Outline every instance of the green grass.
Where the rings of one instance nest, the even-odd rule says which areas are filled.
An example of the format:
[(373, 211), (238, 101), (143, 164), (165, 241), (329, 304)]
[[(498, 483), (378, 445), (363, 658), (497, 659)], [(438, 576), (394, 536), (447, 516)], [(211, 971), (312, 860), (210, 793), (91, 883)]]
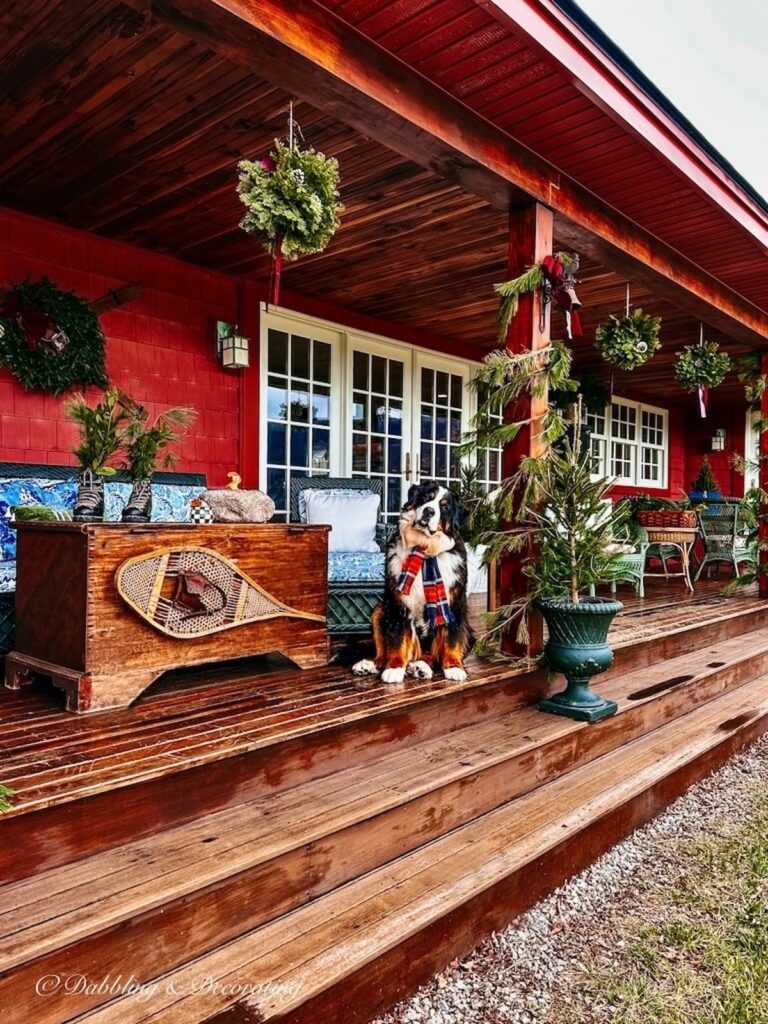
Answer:
[[(630, 918), (621, 924), (625, 945), (615, 971), (594, 968), (586, 984), (584, 1006), (575, 1011), (572, 1005), (567, 1016), (571, 1023), (610, 1019), (615, 1024), (768, 1024), (768, 796), (755, 790), (753, 819), (730, 834), (679, 846), (675, 859), (680, 869), (677, 882), (666, 891), (660, 883), (650, 911), (654, 924)], [(590, 1005), (607, 1008), (598, 1019)], [(653, 871), (652, 862), (644, 870)]]
[(0, 813), (3, 813), (11, 809), (11, 798), (14, 794), (13, 790), (7, 787), (0, 785)]

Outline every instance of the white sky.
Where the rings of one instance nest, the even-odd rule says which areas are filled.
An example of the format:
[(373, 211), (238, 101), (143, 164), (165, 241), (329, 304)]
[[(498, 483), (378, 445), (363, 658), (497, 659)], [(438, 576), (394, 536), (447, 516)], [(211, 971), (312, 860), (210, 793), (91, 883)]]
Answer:
[(768, 200), (768, 0), (577, 0), (580, 6), (755, 189)]

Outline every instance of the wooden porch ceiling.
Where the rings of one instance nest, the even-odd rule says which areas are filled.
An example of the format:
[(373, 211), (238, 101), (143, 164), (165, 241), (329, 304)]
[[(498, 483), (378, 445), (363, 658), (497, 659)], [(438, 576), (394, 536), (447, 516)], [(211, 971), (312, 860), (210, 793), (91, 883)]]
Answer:
[[(230, 273), (266, 279), (269, 265), (260, 244), (236, 227), (243, 211), (234, 191), (236, 160), (266, 153), (274, 137), (284, 133), (289, 94), (117, 0), (31, 0), (24, 12), (1, 15), (0, 58), (5, 69), (0, 96), (6, 142), (0, 158), (0, 199), (4, 204)], [(307, 104), (299, 101), (295, 111), (309, 142), (341, 160), (346, 211), (342, 228), (325, 254), (287, 266), (284, 286), (293, 291), (476, 346), (480, 352), (493, 347), (495, 304), (492, 285), (506, 275), (507, 220), (505, 213)], [(654, 393), (678, 394), (669, 366), (675, 347), (696, 340), (699, 326), (691, 317), (634, 285), (631, 301), (664, 318), (665, 353), (631, 382)], [(590, 339), (600, 318), (624, 306), (624, 276), (585, 258), (579, 292), (585, 307), (585, 339)], [(590, 340), (577, 344), (577, 361), (584, 367), (596, 362)]]

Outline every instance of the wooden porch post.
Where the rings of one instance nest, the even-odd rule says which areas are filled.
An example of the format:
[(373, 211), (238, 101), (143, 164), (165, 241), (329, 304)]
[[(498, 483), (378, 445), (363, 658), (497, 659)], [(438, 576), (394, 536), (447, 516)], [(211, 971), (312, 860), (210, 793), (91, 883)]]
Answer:
[[(527, 267), (542, 260), (553, 249), (553, 212), (537, 202), (510, 213), (508, 256), (508, 277), (516, 277)], [(546, 397), (531, 399), (525, 395), (507, 412), (508, 419), (531, 418), (531, 426), (520, 430), (514, 442), (506, 447), (503, 454), (503, 471), (505, 479), (512, 475), (526, 456), (540, 454), (542, 447), (539, 425), (548, 405)], [(543, 349), (550, 341), (549, 310), (542, 323), (541, 295), (538, 291), (521, 297), (518, 311), (511, 324), (506, 341), (507, 348), (513, 352)], [(527, 593), (527, 581), (521, 573), (519, 555), (510, 555), (501, 560), (499, 602), (506, 603)], [(529, 624), (530, 639), (524, 650), (511, 635), (505, 638), (503, 644), (504, 650), (512, 654), (534, 656), (541, 652), (543, 645), (543, 631), (541, 618), (537, 613), (532, 615)]]
[[(758, 551), (759, 581), (759, 595), (764, 598), (768, 597), (768, 551), (759, 550), (762, 546), (768, 544), (768, 504), (761, 504), (761, 513), (759, 521)], [(762, 491), (768, 492), (768, 430), (762, 429), (763, 423), (768, 422), (768, 389), (761, 397), (761, 407), (760, 411), (761, 427), (759, 438), (759, 466), (758, 485)], [(768, 352), (764, 351), (761, 358), (761, 374), (768, 374)]]

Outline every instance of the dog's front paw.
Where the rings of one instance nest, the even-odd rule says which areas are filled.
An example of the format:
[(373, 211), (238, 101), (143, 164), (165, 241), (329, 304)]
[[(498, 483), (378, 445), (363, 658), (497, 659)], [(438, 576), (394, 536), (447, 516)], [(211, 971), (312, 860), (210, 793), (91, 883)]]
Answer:
[(433, 674), (431, 666), (424, 660), (418, 660), (409, 663), (407, 670), (408, 674), (420, 679), (424, 679), (428, 680), (432, 678)]
[(362, 676), (372, 675), (377, 673), (377, 669), (374, 661), (369, 659), (363, 659), (354, 664), (352, 668), (352, 671), (355, 675)]
[(452, 667), (444, 669), (444, 675), (446, 680), (459, 682), (467, 680), (467, 673), (463, 667)]
[(388, 668), (383, 671), (381, 675), (382, 682), (386, 684), (403, 684), (405, 677), (405, 668)]

